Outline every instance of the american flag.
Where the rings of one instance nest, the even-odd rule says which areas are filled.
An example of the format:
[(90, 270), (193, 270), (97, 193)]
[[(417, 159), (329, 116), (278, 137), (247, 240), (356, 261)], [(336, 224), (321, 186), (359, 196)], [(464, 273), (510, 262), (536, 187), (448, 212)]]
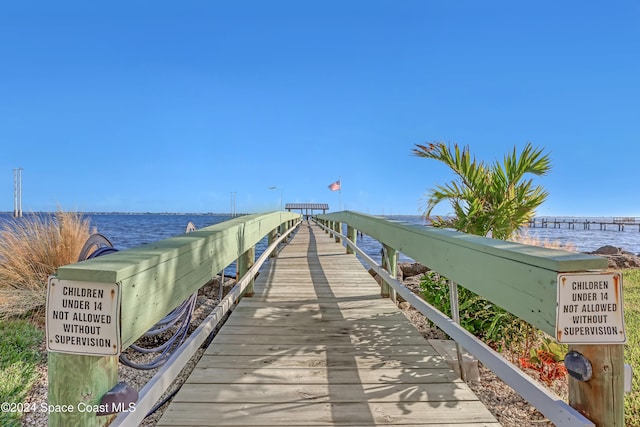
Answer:
[(336, 191), (341, 189), (341, 186), (340, 179), (327, 186), (332, 191)]

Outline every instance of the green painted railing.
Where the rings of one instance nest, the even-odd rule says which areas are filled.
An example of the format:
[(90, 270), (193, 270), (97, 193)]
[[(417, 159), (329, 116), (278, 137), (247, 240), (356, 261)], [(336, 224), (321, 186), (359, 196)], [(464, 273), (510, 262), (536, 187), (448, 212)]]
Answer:
[(316, 216), (320, 221), (344, 223), (353, 228), (372, 237), (390, 248), (402, 253), (487, 299), (549, 334), (555, 337), (557, 286), (557, 276), (559, 272), (567, 273), (607, 268), (607, 261), (600, 257), (526, 245), (493, 239), (447, 230), (422, 226), (346, 211)]
[[(126, 348), (137, 340), (140, 336), (188, 297), (208, 282), (227, 266), (237, 260), (241, 275), (253, 262), (250, 257), (255, 257), (255, 245), (267, 235), (271, 244), (278, 231), (284, 232), (300, 221), (300, 214), (285, 212), (271, 213), (243, 216), (186, 234), (59, 268), (55, 278), (66, 283), (76, 283), (80, 289), (83, 283), (118, 284), (120, 295), (120, 331), (121, 349)], [(103, 395), (118, 383), (117, 356), (96, 356), (49, 352), (48, 360), (49, 368), (49, 426), (100, 426), (108, 424), (115, 416), (97, 416), (91, 405), (98, 405)]]
[[(602, 257), (531, 246), (413, 224), (347, 211), (319, 215), (315, 217), (330, 232), (335, 231), (337, 241), (343, 238), (336, 234), (342, 232), (342, 224), (346, 224), (346, 237), (354, 243), (359, 231), (379, 241), (384, 248), (383, 265), (389, 273), (388, 277), (395, 278), (395, 260), (399, 251), (460, 285), (489, 300), (553, 337), (557, 336), (556, 326), (558, 302), (559, 273), (576, 274), (606, 269), (609, 263)], [(568, 347), (587, 357), (593, 368), (593, 377), (587, 381), (569, 380), (569, 404), (599, 426), (623, 426), (624, 374), (623, 345), (619, 344), (586, 345), (582, 344)], [(389, 294), (389, 287), (383, 284), (382, 295)]]

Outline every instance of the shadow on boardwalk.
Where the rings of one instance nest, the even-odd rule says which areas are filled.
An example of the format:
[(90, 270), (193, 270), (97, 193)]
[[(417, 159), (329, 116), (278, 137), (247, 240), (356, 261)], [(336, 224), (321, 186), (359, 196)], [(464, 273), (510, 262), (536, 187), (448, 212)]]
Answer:
[(496, 421), (465, 384), (461, 382), (391, 301), (380, 298), (379, 286), (354, 256), (345, 254), (344, 248), (314, 227), (305, 225), (256, 281), (254, 297), (242, 299), (160, 421), (158, 426), (219, 425), (435, 425), (499, 426)]

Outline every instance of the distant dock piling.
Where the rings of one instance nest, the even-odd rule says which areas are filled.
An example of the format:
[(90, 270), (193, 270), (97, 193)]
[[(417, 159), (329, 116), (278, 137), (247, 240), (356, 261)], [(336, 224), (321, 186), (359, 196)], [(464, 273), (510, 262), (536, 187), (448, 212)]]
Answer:
[(561, 217), (555, 218), (541, 217), (531, 219), (528, 223), (528, 228), (548, 228), (550, 227), (559, 229), (563, 228), (568, 229), (576, 229), (576, 224), (581, 225), (583, 230), (589, 230), (593, 229), (606, 230), (617, 229), (617, 231), (624, 231), (626, 226), (638, 227), (638, 232), (640, 232), (640, 218), (633, 217), (585, 218)]

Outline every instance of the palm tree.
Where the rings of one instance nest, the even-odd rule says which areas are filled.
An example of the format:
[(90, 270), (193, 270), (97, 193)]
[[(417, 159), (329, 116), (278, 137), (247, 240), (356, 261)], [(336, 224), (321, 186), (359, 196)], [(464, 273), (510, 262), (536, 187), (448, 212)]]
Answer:
[(534, 148), (529, 142), (518, 155), (515, 146), (511, 153), (506, 155), (502, 163), (497, 161), (492, 164), (477, 161), (470, 153), (468, 145), (461, 149), (456, 143), (452, 147), (442, 142), (417, 145), (412, 151), (415, 156), (439, 160), (450, 168), (456, 174), (456, 179), (429, 191), (426, 207), (425, 216), (430, 217), (433, 208), (441, 202), (447, 199), (451, 204), (454, 214), (452, 218), (437, 217), (432, 224), (441, 227), (451, 227), (463, 232), (506, 240), (535, 214), (535, 209), (543, 203), (549, 193), (540, 186), (534, 186), (532, 179), (524, 178), (528, 174), (539, 176), (545, 175), (550, 169), (549, 154), (544, 154), (542, 149)]

